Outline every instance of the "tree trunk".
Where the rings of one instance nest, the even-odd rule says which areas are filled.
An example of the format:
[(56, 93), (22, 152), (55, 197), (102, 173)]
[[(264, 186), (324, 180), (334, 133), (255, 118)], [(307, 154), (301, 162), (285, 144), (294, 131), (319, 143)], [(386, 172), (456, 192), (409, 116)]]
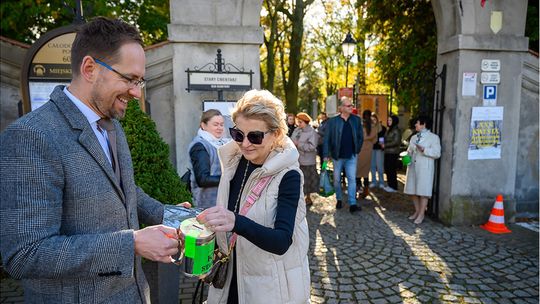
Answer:
[(296, 0), (295, 3), (294, 9), (291, 16), (292, 30), (289, 43), (290, 47), (289, 62), (289, 70), (287, 83), (285, 90), (286, 107), (288, 112), (296, 113), (298, 106), (298, 86), (301, 70), (300, 66), (302, 55), (303, 34), (304, 30), (303, 20), (305, 13), (305, 4), (303, 0)]

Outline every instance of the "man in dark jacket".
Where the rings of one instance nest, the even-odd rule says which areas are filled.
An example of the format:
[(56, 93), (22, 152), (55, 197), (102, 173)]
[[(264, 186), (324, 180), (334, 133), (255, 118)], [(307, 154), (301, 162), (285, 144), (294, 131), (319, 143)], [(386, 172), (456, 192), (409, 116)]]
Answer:
[(349, 209), (351, 213), (359, 210), (356, 201), (356, 173), (357, 155), (360, 151), (363, 143), (363, 137), (362, 124), (360, 118), (355, 115), (351, 115), (352, 111), (352, 103), (350, 97), (342, 97), (340, 101), (340, 112), (341, 114), (328, 120), (326, 128), (323, 147), (323, 155), (325, 159), (332, 158), (334, 166), (334, 186), (337, 200), (336, 209), (342, 208), (342, 193), (340, 179), (341, 172), (344, 168), (346, 174)]

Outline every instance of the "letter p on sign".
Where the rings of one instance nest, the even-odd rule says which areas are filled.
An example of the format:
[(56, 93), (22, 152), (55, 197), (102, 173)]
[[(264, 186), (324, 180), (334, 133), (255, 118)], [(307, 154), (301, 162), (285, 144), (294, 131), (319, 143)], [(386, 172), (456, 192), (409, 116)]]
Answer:
[(497, 85), (484, 85), (483, 88), (483, 105), (486, 106), (496, 106), (497, 96)]

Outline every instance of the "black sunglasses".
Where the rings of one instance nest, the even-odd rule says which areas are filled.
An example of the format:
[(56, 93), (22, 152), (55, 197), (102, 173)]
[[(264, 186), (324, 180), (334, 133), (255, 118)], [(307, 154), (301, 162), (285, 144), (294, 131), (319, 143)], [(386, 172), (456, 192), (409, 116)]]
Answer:
[[(261, 144), (264, 138), (265, 134), (271, 132), (270, 130), (266, 132), (258, 131), (252, 131), (247, 134), (247, 138), (250, 143), (258, 145)], [(233, 140), (241, 144), (244, 140), (245, 135), (242, 131), (235, 128), (229, 128), (230, 133)]]

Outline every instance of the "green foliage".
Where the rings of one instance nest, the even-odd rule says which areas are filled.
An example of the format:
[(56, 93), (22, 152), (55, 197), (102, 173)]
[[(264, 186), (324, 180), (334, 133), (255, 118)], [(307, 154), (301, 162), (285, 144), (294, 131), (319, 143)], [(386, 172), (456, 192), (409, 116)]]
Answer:
[(435, 18), (430, 1), (406, 1), (374, 0), (367, 3), (367, 18), (364, 23), (366, 27), (365, 31), (370, 33), (379, 40), (378, 46), (374, 55), (374, 59), (377, 63), (377, 68), (380, 72), (381, 81), (394, 89), (397, 96), (397, 103), (411, 109), (414, 113), (417, 109), (420, 101), (432, 87), (429, 80), (436, 64), (437, 46)]
[[(31, 44), (37, 40), (43, 33), (59, 27), (71, 24), (74, 19), (74, 13), (75, 1), (53, 0), (3, 0), (0, 5), (0, 26), (2, 35), (15, 40)], [(169, 1), (156, 0), (134, 1), (95, 0), (93, 1), (82, 1), (84, 18), (88, 20), (95, 16), (118, 17), (138, 27), (146, 45), (150, 45), (167, 39), (167, 25), (169, 21)], [(64, 5), (64, 1), (68, 6)]]
[(529, 0), (528, 5), (526, 23), (525, 32), (525, 36), (529, 38), (529, 49), (533, 50), (537, 52), (539, 51), (539, 4), (538, 0)]
[(169, 160), (169, 147), (161, 138), (156, 129), (156, 125), (148, 115), (141, 110), (137, 101), (131, 101), (128, 106), (125, 118), (121, 122), (126, 135), (130, 149), (133, 162), (136, 184), (144, 190), (150, 196), (166, 204), (175, 204), (187, 201), (191, 201), (191, 196), (182, 182)]

